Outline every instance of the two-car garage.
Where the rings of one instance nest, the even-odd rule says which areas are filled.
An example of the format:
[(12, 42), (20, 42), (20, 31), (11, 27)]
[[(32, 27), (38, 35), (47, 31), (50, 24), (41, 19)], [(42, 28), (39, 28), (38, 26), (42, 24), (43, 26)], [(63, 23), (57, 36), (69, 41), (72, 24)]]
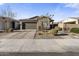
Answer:
[(38, 24), (34, 23), (25, 23), (25, 29), (36, 29), (37, 26), (36, 25)]
[[(31, 21), (33, 20), (29, 21), (30, 20), (26, 21), (28, 20), (24, 21), (20, 21), (22, 22), (22, 29), (36, 29), (37, 27), (37, 21)], [(20, 25), (21, 25), (21, 24), (20, 23)]]
[(20, 29), (37, 29), (38, 16), (34, 16), (36, 17), (32, 17), (27, 19), (20, 19)]

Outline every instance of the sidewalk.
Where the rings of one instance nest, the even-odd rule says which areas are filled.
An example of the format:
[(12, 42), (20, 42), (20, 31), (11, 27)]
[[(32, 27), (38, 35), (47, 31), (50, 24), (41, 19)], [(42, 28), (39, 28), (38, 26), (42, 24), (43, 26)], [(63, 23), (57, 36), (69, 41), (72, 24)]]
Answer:
[(32, 52), (48, 52), (61, 53), (73, 52), (74, 54), (74, 52), (77, 53), (75, 52), (79, 53), (79, 40), (77, 39), (66, 39), (68, 40), (62, 39), (64, 40), (60, 39), (61, 40), (57, 39), (52, 39), (54, 40), (50, 39), (49, 40), (47, 39), (36, 39), (38, 40), (34, 39), (36, 40), (32, 39), (18, 39), (20, 40), (14, 39), (16, 40), (12, 39), (8, 39), (10, 40), (5, 39), (1, 39), (3, 40), (0, 40), (0, 52), (12, 52), (10, 53), (15, 52), (17, 53), (18, 51), (19, 53), (22, 52), (22, 53), (25, 52), (23, 53)]

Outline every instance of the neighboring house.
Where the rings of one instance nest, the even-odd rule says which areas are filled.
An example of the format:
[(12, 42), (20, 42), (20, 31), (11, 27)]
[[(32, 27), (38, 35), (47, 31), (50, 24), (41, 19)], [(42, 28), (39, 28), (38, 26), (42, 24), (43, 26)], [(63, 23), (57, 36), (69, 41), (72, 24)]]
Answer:
[(60, 22), (59, 22), (58, 26), (63, 29), (64, 28), (68, 29), (75, 28), (79, 28), (79, 17), (70, 17), (66, 19)]
[(8, 17), (0, 17), (0, 31), (3, 31), (10, 28), (15, 29), (16, 29), (19, 23), (18, 21)]
[(48, 27), (49, 27), (50, 21), (54, 21), (50, 19), (52, 18), (50, 18), (45, 16), (34, 16), (36, 17), (32, 17), (28, 19), (20, 19), (20, 27), (21, 31), (23, 29), (35, 29), (39, 30), (39, 27), (41, 31), (42, 30)]

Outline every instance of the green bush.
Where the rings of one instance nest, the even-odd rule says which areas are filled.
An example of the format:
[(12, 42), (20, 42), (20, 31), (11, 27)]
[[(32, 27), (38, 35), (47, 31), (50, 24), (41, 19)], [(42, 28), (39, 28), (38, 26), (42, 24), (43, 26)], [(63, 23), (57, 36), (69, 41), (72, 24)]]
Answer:
[(79, 33), (79, 28), (72, 28), (70, 31), (70, 32), (75, 33)]
[(45, 33), (43, 31), (39, 31), (38, 33), (39, 35), (43, 35)]

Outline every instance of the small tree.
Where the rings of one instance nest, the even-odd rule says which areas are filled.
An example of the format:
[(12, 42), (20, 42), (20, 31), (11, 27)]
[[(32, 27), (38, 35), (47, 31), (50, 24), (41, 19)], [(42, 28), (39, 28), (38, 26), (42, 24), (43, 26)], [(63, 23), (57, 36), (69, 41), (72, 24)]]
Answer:
[(46, 13), (45, 17), (46, 16), (50, 18), (51, 18), (55, 15), (53, 14)]
[(6, 6), (6, 8), (3, 8), (1, 11), (1, 15), (0, 16), (13, 18), (16, 16), (15, 13), (16, 12), (13, 12), (11, 8), (9, 7), (11, 6)]
[[(46, 24), (50, 27), (50, 25), (54, 25), (53, 24), (53, 22), (52, 17), (55, 15), (53, 14), (47, 13), (44, 15), (51, 19), (50, 22), (50, 24)], [(52, 24), (51, 24), (51, 23), (52, 23)]]

